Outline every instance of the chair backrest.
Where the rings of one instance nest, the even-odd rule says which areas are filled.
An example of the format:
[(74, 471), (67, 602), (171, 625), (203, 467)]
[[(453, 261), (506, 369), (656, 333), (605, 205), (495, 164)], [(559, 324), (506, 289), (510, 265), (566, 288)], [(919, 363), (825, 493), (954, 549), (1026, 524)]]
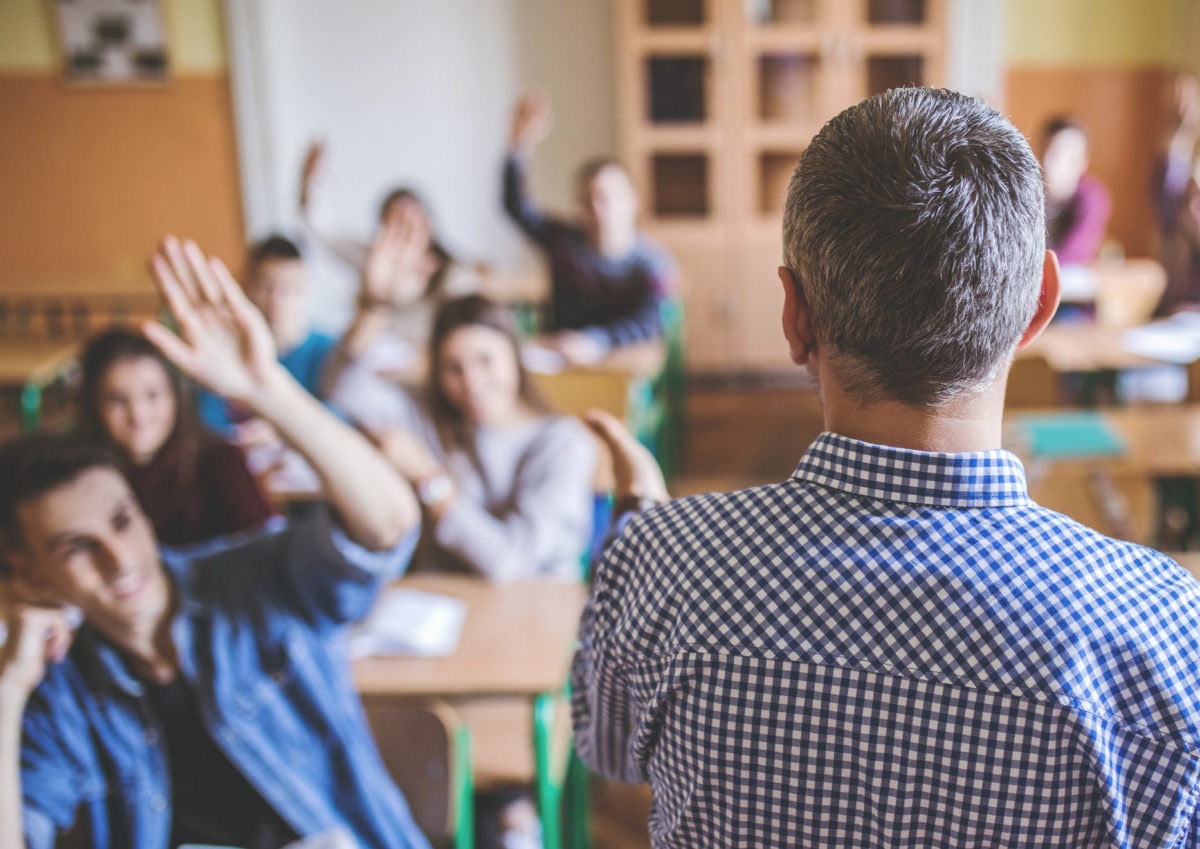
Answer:
[(1010, 371), (1006, 391), (1005, 404), (1006, 408), (1055, 407), (1061, 405), (1058, 376), (1046, 358), (1041, 355), (1020, 355), (1014, 362)]
[(407, 700), (398, 698), (364, 696), (361, 701), (384, 765), (404, 795), (418, 827), (434, 842), (451, 842), (456, 846), (470, 846), (473, 840), (473, 792), (469, 731), (450, 704), (436, 699)]

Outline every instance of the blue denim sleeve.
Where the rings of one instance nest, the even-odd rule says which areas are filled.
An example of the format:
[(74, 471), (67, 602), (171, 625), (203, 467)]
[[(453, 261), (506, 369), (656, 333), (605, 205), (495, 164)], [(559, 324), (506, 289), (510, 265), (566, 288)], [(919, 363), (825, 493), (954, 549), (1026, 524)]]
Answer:
[(57, 690), (53, 681), (48, 681), (39, 687), (30, 698), (23, 717), (20, 765), (24, 831), (29, 849), (53, 849), (58, 833), (70, 826), (83, 799), (81, 789), (88, 782), (83, 771), (64, 743), (61, 725), (77, 719), (78, 715), (67, 695)]
[(361, 570), (372, 574), (384, 581), (394, 580), (404, 572), (411, 561), (420, 537), (420, 526), (413, 527), (393, 548), (383, 551), (370, 551), (348, 538), (340, 527), (333, 525), (331, 532), (331, 540), (336, 550), (347, 563)]

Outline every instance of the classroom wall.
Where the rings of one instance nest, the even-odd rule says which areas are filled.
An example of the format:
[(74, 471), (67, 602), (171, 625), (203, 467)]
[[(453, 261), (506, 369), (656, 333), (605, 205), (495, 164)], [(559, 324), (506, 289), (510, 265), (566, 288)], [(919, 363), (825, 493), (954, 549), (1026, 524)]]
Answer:
[(1075, 115), (1089, 128), (1092, 145), (1092, 171), (1110, 188), (1115, 202), (1109, 232), (1132, 257), (1152, 254), (1155, 230), (1149, 192), (1153, 164), (1162, 143), (1167, 119), (1167, 93), (1176, 68), (1197, 60), (1191, 51), (1199, 45), (1195, 4), (1188, 0), (1008, 0), (1005, 108), (1015, 122), (1036, 144), (1038, 130), (1047, 118), (1060, 112)]
[(243, 240), (235, 140), (219, 0), (163, 0), (170, 33), (172, 77), (163, 87), (70, 87), (60, 79), (50, 7), (44, 0), (3, 0), (0, 4), (0, 115), (4, 115), (4, 132), (0, 134), (0, 186), (5, 187), (0, 222), (0, 290), (49, 284), (126, 288), (148, 287), (144, 264), (158, 237), (167, 231), (194, 236), (207, 248), (227, 257), (239, 256)]

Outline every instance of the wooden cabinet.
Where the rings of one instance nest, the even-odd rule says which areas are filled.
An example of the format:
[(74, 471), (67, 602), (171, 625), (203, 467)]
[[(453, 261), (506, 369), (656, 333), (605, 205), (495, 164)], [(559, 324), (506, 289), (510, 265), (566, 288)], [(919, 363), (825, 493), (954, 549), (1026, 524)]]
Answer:
[(674, 252), (682, 267), (689, 369), (707, 372), (772, 370), (790, 365), (779, 325), (781, 290), (774, 270), (779, 265), (781, 213), (787, 184), (806, 143), (829, 117), (867, 96), (902, 84), (945, 84), (946, 0), (617, 0), (617, 58), (621, 154), (642, 197), (644, 228)]

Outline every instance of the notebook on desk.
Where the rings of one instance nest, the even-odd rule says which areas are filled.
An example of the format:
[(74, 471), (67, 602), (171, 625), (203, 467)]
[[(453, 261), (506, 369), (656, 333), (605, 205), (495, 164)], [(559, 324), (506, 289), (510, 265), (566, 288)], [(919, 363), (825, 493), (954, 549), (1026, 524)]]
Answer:
[(1122, 439), (1100, 413), (1090, 411), (1068, 412), (1022, 416), (1019, 424), (1022, 440), (1033, 456), (1042, 459), (1061, 459), (1120, 455), (1126, 449)]
[(424, 591), (398, 587), (385, 590), (369, 615), (351, 631), (350, 650), (353, 657), (373, 655), (411, 655), (427, 657), (445, 656), (455, 653), (466, 616), (466, 604), (462, 600)]

